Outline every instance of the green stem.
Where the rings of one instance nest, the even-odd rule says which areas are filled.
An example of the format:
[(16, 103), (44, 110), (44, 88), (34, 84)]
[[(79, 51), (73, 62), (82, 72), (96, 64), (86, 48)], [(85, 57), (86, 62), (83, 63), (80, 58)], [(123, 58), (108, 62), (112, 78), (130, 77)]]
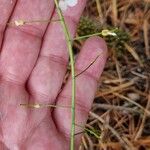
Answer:
[[(83, 129), (89, 133), (93, 135), (98, 139), (100, 139), (100, 135), (98, 133), (97, 134), (95, 129), (89, 129), (80, 125), (76, 124), (75, 125)], [(83, 133), (82, 131), (81, 133)], [(79, 134), (80, 134), (80, 133), (79, 132)]]
[(71, 64), (71, 68), (72, 84), (72, 104), (71, 108), (72, 116), (71, 131), (71, 135), (70, 150), (74, 150), (75, 146), (75, 142), (74, 144), (75, 140), (75, 97), (76, 89), (75, 91), (76, 86), (75, 81), (75, 73), (74, 58), (72, 46), (71, 37), (66, 25), (65, 20), (63, 16), (62, 12), (58, 5), (58, 1), (57, 0), (53, 0), (55, 1), (55, 4), (58, 10), (58, 14), (60, 18), (61, 22), (64, 32), (68, 47), (70, 59)]
[(102, 35), (101, 31), (100, 33), (90, 34), (91, 35), (80, 36), (73, 39), (74, 40), (80, 40), (91, 37), (95, 36)]
[[(103, 30), (100, 32), (99, 33), (89, 34), (90, 35), (80, 36), (73, 39), (75, 42), (76, 40), (81, 40), (86, 38), (93, 37), (93, 36), (98, 36), (101, 35), (102, 37), (108, 36), (109, 35), (110, 36), (110, 34), (109, 33), (115, 33), (116, 30), (119, 28), (116, 28), (112, 30), (108, 30), (108, 29)], [(105, 35), (104, 32), (106, 32)], [(114, 35), (111, 35), (111, 36), (114, 36)], [(117, 36), (116, 34), (115, 36)], [(107, 31), (107, 32), (106, 31)]]

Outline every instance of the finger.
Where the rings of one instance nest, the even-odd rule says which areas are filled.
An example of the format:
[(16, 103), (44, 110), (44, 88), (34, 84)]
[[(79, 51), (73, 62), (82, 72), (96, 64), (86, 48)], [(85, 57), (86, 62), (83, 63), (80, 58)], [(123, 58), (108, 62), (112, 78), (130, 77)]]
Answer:
[[(79, 74), (83, 70), (98, 56), (99, 56), (97, 60), (84, 72), (76, 78), (76, 118), (75, 123), (79, 125), (80, 126), (84, 126), (87, 120), (89, 110), (90, 110), (94, 97), (97, 87), (97, 82), (103, 70), (106, 61), (107, 53), (107, 48), (105, 42), (100, 38), (96, 37), (92, 37), (86, 41), (77, 59), (75, 66), (76, 70), (76, 74)], [(71, 122), (71, 109), (61, 109), (57, 108), (54, 112), (54, 116), (56, 123), (57, 127), (59, 127), (59, 130), (67, 136), (69, 137), (70, 136)], [(71, 75), (66, 85), (63, 90), (60, 94), (58, 98), (57, 105), (60, 106), (71, 106)], [(76, 127), (76, 133), (80, 132), (83, 128)]]
[[(0, 64), (1, 68), (0, 73), (2, 77), (2, 80), (5, 80), (19, 84), (24, 84), (28, 77), (36, 62), (41, 45), (42, 39), (43, 36), (47, 26), (47, 24), (44, 24), (36, 23), (34, 24), (26, 24), (22, 26), (9, 26), (6, 31), (5, 38), (2, 50)], [(54, 4), (53, 0), (33, 0), (35, 1), (27, 0), (19, 0), (16, 6), (10, 22), (13, 22), (17, 20), (33, 21), (34, 20), (41, 20), (45, 19), (46, 20), (50, 19), (53, 10)]]
[[(68, 61), (68, 51), (63, 29), (60, 22), (52, 22), (48, 28), (46, 35), (45, 35), (43, 44), (41, 52), (38, 59), (37, 64), (34, 69), (30, 77), (29, 83), (28, 86), (36, 102), (44, 104), (51, 103), (53, 103), (61, 87), (66, 70), (66, 68)], [(66, 23), (72, 38), (74, 37), (75, 33), (76, 26), (80, 16), (84, 8), (86, 0), (79, 0), (77, 5), (75, 7), (69, 8), (68, 8), (66, 12), (63, 12), (65, 16), (65, 21)], [(55, 13), (52, 19), (54, 21), (57, 17), (57, 13)], [(74, 14), (75, 15), (73, 16), (69, 16), (70, 14)], [(76, 14), (73, 13), (76, 9)]]
[(0, 21), (0, 46), (1, 48), (2, 38), (3, 40), (3, 35), (6, 25), (11, 14), (15, 5), (16, 1), (16, 0), (9, 1), (7, 0), (1, 0), (0, 3), (0, 10), (1, 14)]

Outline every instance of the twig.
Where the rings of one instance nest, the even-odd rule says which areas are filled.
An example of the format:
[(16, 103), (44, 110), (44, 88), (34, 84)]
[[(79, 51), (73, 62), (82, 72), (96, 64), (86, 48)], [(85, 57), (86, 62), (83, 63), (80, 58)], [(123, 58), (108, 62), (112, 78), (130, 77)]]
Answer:
[(98, 36), (103, 34), (100, 32), (101, 33), (97, 33), (88, 35), (77, 37), (73, 39), (74, 41), (79, 40), (80, 40), (94, 36)]
[(122, 146), (123, 144), (126, 149), (130, 149), (127, 144), (120, 136), (115, 130), (115, 129), (108, 124), (99, 116), (92, 112), (90, 112), (90, 115), (95, 118), (98, 119), (102, 124), (103, 122), (103, 125), (111, 131), (116, 137), (120, 142), (121, 144), (122, 142)]
[(118, 20), (118, 13), (117, 4), (117, 0), (112, 0), (112, 6), (113, 18), (113, 22), (116, 27)]
[(93, 107), (100, 108), (106, 110), (110, 109), (114, 109), (122, 111), (124, 110), (129, 112), (136, 113), (141, 113), (141, 112), (135, 109), (122, 106), (119, 106), (107, 104), (94, 104)]
[(102, 25), (103, 23), (103, 15), (101, 5), (99, 0), (96, 0), (97, 11), (98, 11), (99, 16), (99, 20), (101, 23)]
[(143, 66), (143, 64), (141, 60), (140, 59), (140, 58), (137, 53), (135, 49), (130, 46), (126, 43), (124, 44), (126, 48), (134, 58), (140, 65), (141, 66)]
[(150, 48), (149, 43), (148, 32), (149, 28), (148, 30), (149, 26), (148, 28), (149, 25), (147, 20), (145, 18), (143, 26), (144, 37), (145, 47), (145, 52), (147, 56), (147, 58), (150, 58)]
[(135, 81), (137, 81), (138, 78), (136, 78), (132, 79), (132, 80), (128, 82), (115, 87), (109, 89), (109, 90), (102, 92), (98, 92), (96, 96), (96, 98), (102, 96), (110, 94), (117, 91), (121, 89), (122, 90), (133, 85), (134, 85)]
[[(144, 114), (145, 115), (143, 115), (141, 124), (139, 128), (138, 132), (137, 132), (135, 137), (134, 140), (137, 140), (141, 135), (144, 127), (145, 121), (147, 117), (147, 115), (146, 110)], [(149, 110), (150, 104), (150, 94), (149, 92), (148, 99), (147, 98), (148, 101), (145, 109), (148, 110)]]
[(20, 104), (20, 106), (31, 108), (38, 108), (36, 109), (45, 108), (71, 108), (71, 106), (65, 106), (59, 105), (45, 104)]
[(80, 76), (82, 74), (90, 68), (96, 61), (100, 56), (102, 54), (99, 54), (87, 67), (85, 69), (75, 76), (76, 77)]
[(38, 23), (47, 23), (61, 21), (58, 19), (56, 20), (27, 20), (29, 21), (25, 20), (16, 20), (12, 22), (7, 23), (8, 26), (21, 26), (29, 24)]
[(149, 116), (150, 116), (150, 111), (146, 109), (142, 106), (129, 98), (118, 93), (113, 93), (114, 95), (121, 98), (126, 100), (131, 103), (135, 105), (141, 109)]

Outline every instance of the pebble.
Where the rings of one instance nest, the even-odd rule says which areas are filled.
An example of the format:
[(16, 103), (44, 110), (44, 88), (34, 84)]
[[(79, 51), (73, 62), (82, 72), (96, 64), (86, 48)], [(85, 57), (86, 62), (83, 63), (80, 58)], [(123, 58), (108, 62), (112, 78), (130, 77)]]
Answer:
[(136, 93), (128, 93), (127, 96), (131, 99), (135, 101), (139, 100), (140, 99), (140, 95)]

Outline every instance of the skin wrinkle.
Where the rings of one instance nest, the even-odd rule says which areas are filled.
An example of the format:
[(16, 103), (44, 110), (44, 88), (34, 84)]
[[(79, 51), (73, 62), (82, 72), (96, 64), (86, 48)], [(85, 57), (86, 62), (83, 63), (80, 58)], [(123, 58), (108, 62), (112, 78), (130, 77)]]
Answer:
[[(0, 35), (3, 35), (4, 29), (5, 31), (5, 26), (1, 24), (0, 25)], [(2, 36), (1, 37), (2, 39)]]
[[(42, 100), (42, 104), (44, 104), (44, 101), (47, 102), (54, 100), (54, 98), (53, 100), (50, 96), (40, 92), (41, 91), (36, 91), (31, 88), (30, 89), (30, 94), (32, 95), (33, 99), (35, 99), (34, 103), (39, 102), (37, 101), (38, 99)], [(32, 101), (33, 100), (29, 101), (32, 102)], [(38, 98), (37, 99), (37, 97), (38, 97)]]
[(10, 17), (12, 12), (13, 12), (17, 2), (17, 0), (13, 0), (10, 4), (10, 2), (5, 0), (1, 0), (0, 7), (1, 12), (1, 16), (4, 16), (0, 18), (0, 49), (1, 51), (3, 41), (4, 39), (3, 40), (3, 35), (5, 32), (7, 23)]
[[(85, 98), (77, 97), (76, 98), (76, 111), (81, 111), (82, 113), (82, 111), (86, 113), (87, 114), (90, 110), (90, 108), (85, 106), (85, 105), (80, 102), (84, 102), (85, 100)], [(59, 98), (61, 98), (61, 105), (59, 106), (67, 106), (65, 105), (68, 100), (71, 99), (71, 95), (65, 95), (61, 94), (60, 96), (59, 94)], [(66, 105), (69, 107), (71, 107), (71, 103), (70, 101), (70, 105)], [(69, 108), (65, 108), (63, 109), (67, 109)]]
[[(40, 100), (40, 102), (42, 101), (45, 103), (54, 103), (54, 100), (56, 100), (57, 93), (60, 91), (64, 76), (66, 72), (67, 64), (63, 66), (62, 65), (62, 61), (63, 63), (63, 64), (68, 63), (68, 54), (67, 47), (63, 31), (61, 26), (60, 23), (56, 22), (52, 22), (49, 29), (48, 29), (44, 39), (48, 41), (43, 44), (40, 55), (39, 56), (43, 55), (49, 57), (53, 60), (50, 60), (49, 63), (42, 61), (41, 62), (41, 57), (39, 57), (37, 64), (34, 69), (30, 77), (30, 79), (28, 85), (29, 89), (31, 89), (31, 94), (33, 90), (34, 92), (35, 93), (44, 93), (44, 95), (49, 95), (49, 97), (47, 100)], [(66, 18), (66, 22), (70, 30), (72, 37), (75, 35), (75, 30), (76, 26), (74, 22), (69, 18)], [(45, 71), (44, 75), (42, 72), (43, 72), (42, 68), (44, 67), (46, 63), (49, 65), (46, 65), (52, 67), (50, 68), (45, 67)], [(47, 88), (44, 84), (43, 84), (45, 80), (48, 82), (46, 84), (50, 83), (49, 84)], [(33, 86), (35, 87), (31, 86), (36, 84), (33, 83), (38, 83), (39, 85), (39, 87)], [(43, 83), (39, 80), (40, 76), (42, 76)], [(57, 40), (53, 42), (49, 42), (53, 40), (53, 38), (56, 38)], [(38, 103), (40, 98), (37, 96), (36, 98)], [(51, 92), (51, 95), (49, 94), (51, 90), (56, 92)], [(37, 74), (39, 74), (38, 78), (37, 75)], [(55, 18), (55, 16), (51, 19)], [(52, 72), (50, 71), (55, 70)], [(49, 71), (46, 70), (50, 69), (49, 70)], [(51, 80), (52, 78), (53, 82)], [(60, 76), (61, 74), (61, 78)], [(59, 79), (59, 83), (58, 81)]]
[[(30, 139), (34, 134), (38, 128), (41, 124), (42, 122), (43, 124), (45, 117), (46, 119), (46, 115), (38, 124), (33, 127), (35, 128), (32, 128), (32, 129), (26, 138), (26, 140), (25, 138), (23, 143), (27, 143), (28, 139), (29, 141)], [(31, 116), (30, 119), (32, 119)]]
[[(42, 124), (48, 125), (47, 126), (47, 127), (45, 125), (44, 128), (45, 130), (46, 128), (51, 125), (54, 127), (49, 127), (53, 130), (55, 130), (51, 128), (55, 128), (56, 129), (53, 123), (52, 124), (48, 124), (46, 123), (48, 119), (45, 118), (45, 121), (41, 121), (41, 124), (39, 126)], [(59, 136), (60, 137), (58, 134), (57, 136), (58, 132), (55, 133), (55, 134), (49, 137), (54, 138), (52, 136), (54, 136), (55, 139), (55, 137)], [(47, 146), (47, 148), (46, 147), (46, 143), (44, 147), (46, 148), (46, 150), (48, 148), (49, 150), (49, 146)], [(38, 133), (39, 132), (40, 132), (39, 128), (38, 130), (34, 131)], [(32, 139), (29, 139), (29, 143), (30, 143)], [(45, 142), (44, 138), (42, 141)], [(32, 142), (31, 145), (32, 147)], [(63, 139), (62, 141), (64, 141)], [(47, 117), (48, 117), (48, 116), (47, 115)], [(55, 135), (56, 133), (56, 136)], [(34, 136), (34, 135), (33, 134), (33, 136)], [(37, 144), (38, 144), (38, 143), (37, 142)]]
[(64, 58), (57, 55), (51, 54), (47, 56), (45, 55), (40, 55), (40, 57), (48, 59), (48, 60), (59, 64), (65, 67), (67, 66), (68, 62), (69, 61)]
[[(6, 51), (2, 51), (1, 56), (1, 69), (3, 75), (13, 74), (15, 78), (16, 81), (19, 80), (19, 82), (25, 82), (25, 79), (27, 79), (29, 71), (28, 71), (31, 66), (29, 63), (34, 61), (35, 63), (36, 53), (38, 46), (40, 46), (40, 42), (39, 39), (35, 39), (34, 37), (34, 44), (38, 44), (36, 46), (32, 45), (31, 47), (30, 45), (31, 41), (29, 40), (33, 40), (33, 37), (31, 37), (25, 34), (16, 32), (15, 33), (12, 31), (14, 30), (10, 30), (12, 35), (12, 33), (14, 33), (14, 35), (22, 41), (21, 44), (19, 40), (16, 41), (15, 39), (10, 39), (10, 37), (6, 36), (7, 40), (8, 39), (10, 40), (7, 42), (13, 43), (11, 42), (16, 42), (14, 46), (15, 49), (12, 48), (12, 46), (8, 46), (4, 45), (3, 48)], [(27, 60), (26, 67), (24, 67), (23, 62), (23, 61)], [(20, 73), (21, 72), (25, 75), (20, 75)], [(25, 46), (24, 48), (23, 44), (26, 44), (26, 47)], [(18, 62), (16, 65), (16, 58)], [(26, 36), (27, 38), (28, 39), (24, 40)], [(5, 60), (8, 58), (9, 58), (7, 61)], [(27, 48), (26, 52), (25, 50)], [(10, 53), (7, 53), (8, 52)]]
[(6, 145), (2, 142), (0, 140), (0, 146), (1, 150), (11, 150), (9, 149), (8, 149)]
[(27, 34), (34, 37), (41, 39), (43, 38), (43, 33), (44, 35), (43, 31), (39, 28), (33, 25), (22, 25), (24, 26), (15, 27), (17, 26), (11, 27), (10, 28), (14, 30), (18, 30), (20, 32), (24, 32), (22, 33)]
[(16, 80), (17, 78), (17, 76), (12, 75), (14, 74), (8, 73), (7, 74), (7, 75), (1, 77), (1, 82), (8, 82), (12, 84), (14, 84), (20, 86), (24, 86), (24, 82), (23, 82)]
[[(46, 123), (44, 122), (48, 122), (47, 126), (48, 125), (49, 125), (49, 127), (52, 123), (51, 119), (49, 121), (48, 118), (51, 118), (51, 113), (50, 113), (49, 109), (45, 109), (37, 110), (36, 109), (32, 110), (33, 109), (29, 108), (30, 109), (29, 122), (32, 122), (32, 124), (28, 125), (28, 126), (30, 130), (29, 134), (25, 137), (28, 137), (29, 138), (33, 136), (30, 136), (34, 134), (33, 131), (36, 132), (36, 131), (40, 125)], [(32, 119), (34, 118), (34, 114), (35, 115), (39, 115), (38, 119), (38, 121), (36, 120), (35, 119), (33, 123)], [(42, 116), (41, 116), (38, 114), (42, 113)], [(50, 123), (51, 121), (51, 124)]]
[[(8, 82), (12, 84), (24, 87), (25, 86), (25, 83), (23, 79), (19, 79), (19, 77), (13, 74), (8, 72), (5, 72), (5, 74), (3, 73), (3, 75), (1, 75), (3, 77), (1, 79), (2, 82)], [(19, 80), (18, 79), (19, 79)]]
[[(30, 86), (30, 91), (31, 95), (36, 96), (34, 97), (39, 97), (37, 98), (39, 99), (43, 99), (43, 103), (44, 101), (48, 102), (51, 102), (55, 100), (55, 96), (51, 97), (53, 96), (50, 96), (47, 92), (47, 94), (43, 92), (42, 94), (41, 90), (39, 90), (35, 89)], [(65, 58), (60, 57), (56, 55), (52, 55), (52, 54), (49, 56), (40, 56), (40, 57), (45, 59), (46, 58), (49, 62), (53, 62), (57, 64), (57, 62), (59, 66), (60, 65), (63, 69), (64, 67), (64, 71), (67, 66), (67, 60), (66, 62)], [(34, 98), (36, 99), (38, 99), (36, 98)], [(59, 88), (60, 90), (60, 87)]]
[[(45, 42), (43, 46), (43, 48), (41, 52), (42, 55), (56, 55), (56, 52), (59, 57), (62, 57), (61, 54), (62, 56), (63, 54), (63, 58), (67, 60), (68, 63), (68, 50), (64, 34), (64, 32), (60, 23), (56, 22), (52, 22), (50, 25), (50, 27), (47, 32), (49, 37), (45, 36), (45, 40), (49, 40), (49, 43), (47, 41), (47, 43)], [(72, 40), (75, 35), (75, 29), (77, 25), (77, 21), (76, 23), (72, 18), (68, 16), (66, 18), (64, 15), (65, 21), (68, 27), (71, 34)], [(56, 15), (56, 11), (52, 19), (53, 20), (58, 19)], [(54, 39), (52, 38), (57, 38), (57, 40), (52, 43), (52, 42), (50, 42), (51, 41)], [(64, 52), (62, 53), (64, 54), (60, 53), (60, 52)], [(65, 48), (65, 52), (64, 50)], [(49, 36), (50, 35), (52, 36)], [(63, 51), (62, 50), (63, 48)]]

